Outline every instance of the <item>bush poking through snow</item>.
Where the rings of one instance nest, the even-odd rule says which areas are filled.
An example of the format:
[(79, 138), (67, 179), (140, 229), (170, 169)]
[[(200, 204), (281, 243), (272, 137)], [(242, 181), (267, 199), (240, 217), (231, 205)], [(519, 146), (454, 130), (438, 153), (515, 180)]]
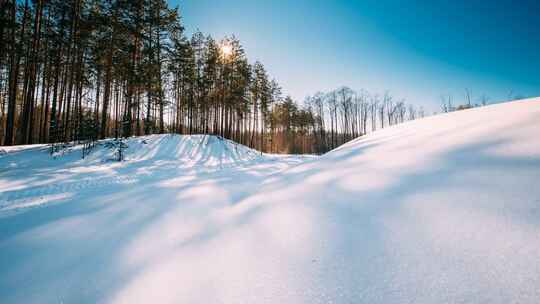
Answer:
[(109, 141), (108, 140), (105, 144), (105, 148), (109, 149), (114, 150), (114, 160), (119, 161), (123, 161), (125, 158), (125, 151), (128, 147), (127, 143), (124, 142), (122, 138), (118, 138), (120, 139), (116, 139)]

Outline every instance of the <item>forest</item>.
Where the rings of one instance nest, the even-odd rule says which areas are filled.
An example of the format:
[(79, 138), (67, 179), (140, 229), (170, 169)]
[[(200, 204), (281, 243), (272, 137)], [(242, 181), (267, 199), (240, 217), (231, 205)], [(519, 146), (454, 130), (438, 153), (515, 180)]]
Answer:
[(0, 0), (0, 143), (6, 146), (42, 143), (62, 143), (92, 141), (109, 137), (122, 138), (156, 133), (211, 134), (227, 138), (264, 152), (281, 153), (324, 153), (352, 139), (376, 129), (424, 116), (424, 110), (393, 97), (389, 93), (371, 94), (365, 91), (356, 92), (346, 87), (308, 97), (300, 103), (283, 94), (278, 81), (271, 77), (261, 62), (250, 62), (239, 40), (234, 35), (217, 39), (198, 31), (189, 37), (184, 31), (180, 8), (171, 8), (165, 0), (70, 0), (32, 1)]

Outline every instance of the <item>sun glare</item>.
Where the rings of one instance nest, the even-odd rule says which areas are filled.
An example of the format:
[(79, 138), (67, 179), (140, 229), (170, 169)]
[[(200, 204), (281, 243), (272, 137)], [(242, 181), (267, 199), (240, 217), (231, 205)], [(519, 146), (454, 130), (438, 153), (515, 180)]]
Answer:
[(232, 48), (231, 46), (227, 44), (223, 44), (221, 47), (221, 51), (223, 56), (226, 58), (231, 56), (232, 54)]

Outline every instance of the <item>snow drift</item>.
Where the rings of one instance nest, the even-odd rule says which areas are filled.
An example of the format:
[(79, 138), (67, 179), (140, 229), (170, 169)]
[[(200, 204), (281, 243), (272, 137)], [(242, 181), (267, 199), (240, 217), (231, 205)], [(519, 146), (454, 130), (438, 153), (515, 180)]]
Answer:
[[(138, 137), (125, 163), (101, 163), (100, 149), (83, 161), (70, 161), (58, 166), (40, 165), (46, 158), (30, 148), (0, 156), (0, 190), (5, 206), (12, 206), (17, 199), (40, 198), (40, 188), (56, 187), (55, 197), (47, 201), (48, 192), (42, 189), (42, 208), (30, 208), (25, 212), (10, 213), (5, 209), (0, 220), (0, 293), (3, 303), (95, 302), (112, 303), (525, 303), (536, 303), (540, 297), (540, 139), (540, 99), (532, 99), (430, 117), (385, 129), (351, 142), (319, 158), (282, 157), (258, 154), (246, 149), (211, 148), (219, 139), (155, 136), (152, 143), (143, 143)], [(86, 180), (108, 180), (121, 179), (119, 183), (94, 183), (101, 186), (84, 187)], [(198, 151), (196, 141), (210, 140)], [(179, 142), (167, 147), (166, 140)], [(184, 145), (186, 150), (173, 148)]]

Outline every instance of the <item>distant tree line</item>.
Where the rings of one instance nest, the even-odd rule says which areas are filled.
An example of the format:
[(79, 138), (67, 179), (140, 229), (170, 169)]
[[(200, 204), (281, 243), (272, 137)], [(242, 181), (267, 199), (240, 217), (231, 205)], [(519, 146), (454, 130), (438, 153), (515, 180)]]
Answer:
[[(488, 105), (492, 102), (490, 97), (485, 94), (480, 95), (476, 100), (476, 103), (471, 89), (465, 87), (464, 94), (464, 102), (460, 104), (454, 104), (454, 98), (452, 94), (445, 95), (441, 95), (440, 99), (441, 111), (442, 113), (446, 113), (463, 110), (484, 106)], [(514, 100), (518, 100), (527, 98), (526, 96), (516, 93), (512, 89), (508, 93), (506, 100), (510, 101)]]
[[(346, 87), (342, 87), (326, 93), (320, 92), (306, 98), (302, 107), (298, 107), (288, 97), (284, 103), (276, 105), (272, 113), (272, 118), (276, 115), (283, 115), (284, 109), (291, 114), (290, 124), (286, 127), (280, 124), (274, 137), (279, 141), (281, 147), (286, 147), (287, 151), (303, 153), (323, 153), (333, 149), (353, 139), (379, 129), (423, 117), (425, 113), (423, 108), (408, 104), (402, 99), (397, 100), (388, 92), (382, 94), (371, 94), (363, 90), (358, 92)], [(282, 119), (274, 119), (281, 124), (287, 120)]]
[(211, 134), (218, 135), (266, 152), (283, 153), (323, 153), (370, 131), (424, 116), (424, 110), (395, 99), (388, 92), (381, 95), (355, 91), (344, 87), (328, 93), (319, 93), (307, 98), (302, 105), (283, 95), (279, 84), (269, 76), (261, 62), (249, 63), (240, 41), (234, 37), (226, 37), (218, 41), (199, 32), (187, 38), (182, 25), (178, 8), (170, 8), (165, 0), (0, 0), (0, 142), (4, 145), (82, 141), (111, 137), (126, 137), (158, 133)]

